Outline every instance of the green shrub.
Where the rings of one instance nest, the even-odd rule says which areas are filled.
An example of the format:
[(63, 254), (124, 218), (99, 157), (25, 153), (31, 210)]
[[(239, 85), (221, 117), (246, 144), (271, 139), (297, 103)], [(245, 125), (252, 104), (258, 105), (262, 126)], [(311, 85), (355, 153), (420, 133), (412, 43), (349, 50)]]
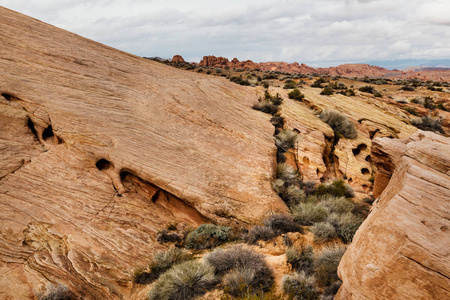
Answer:
[(349, 212), (338, 216), (340, 217), (337, 220), (337, 231), (339, 236), (343, 241), (345, 243), (350, 243), (352, 240), (355, 233), (362, 223), (363, 220), (359, 217), (352, 214), (352, 213)]
[(326, 87), (322, 90), (320, 94), (323, 95), (333, 95), (334, 93), (333, 88), (329, 86)]
[(313, 264), (314, 260), (313, 255), (314, 255), (313, 251), (313, 247), (309, 245), (305, 246), (300, 249), (295, 247), (291, 247), (287, 249), (286, 253), (287, 261), (295, 270), (300, 271), (300, 270), (305, 272), (308, 274), (312, 274), (313, 270)]
[(283, 88), (286, 89), (293, 89), (297, 87), (297, 83), (293, 80), (291, 79), (287, 79), (289, 80), (286, 80)]
[(269, 101), (261, 101), (254, 105), (253, 106), (252, 108), (256, 110), (263, 111), (261, 112), (267, 113), (273, 115), (278, 112), (279, 107), (271, 102)]
[(143, 270), (138, 270), (134, 273), (133, 277), (135, 283), (140, 284), (148, 284), (152, 282), (157, 279), (160, 275), (172, 267), (174, 264), (188, 260), (192, 257), (191, 254), (186, 251), (179, 248), (170, 248), (164, 251), (160, 251), (155, 254), (150, 265), (150, 273)]
[(264, 225), (267, 227), (272, 229), (277, 235), (289, 232), (297, 232), (302, 230), (302, 228), (297, 225), (294, 221), (291, 215), (278, 213), (280, 214), (272, 214), (267, 218), (264, 221)]
[(271, 239), (276, 236), (276, 233), (270, 228), (269, 227), (256, 225), (252, 227), (244, 238), (245, 241), (249, 244), (254, 244), (259, 240), (267, 241)]
[(411, 120), (411, 124), (422, 130), (429, 131), (437, 132), (441, 133), (445, 133), (441, 125), (442, 124), (442, 120), (433, 118), (432, 117), (427, 115), (421, 118), (416, 118)]
[(358, 134), (355, 125), (351, 122), (343, 115), (336, 111), (332, 110), (325, 110), (320, 114), (319, 118), (330, 126), (334, 131), (339, 133), (345, 137), (351, 139), (357, 138)]
[(418, 115), (416, 108), (412, 107), (404, 107), (403, 109), (409, 113), (415, 116), (419, 116)]
[(210, 224), (202, 224), (196, 229), (190, 233), (188, 235), (186, 239), (186, 248), (191, 249), (195, 249), (199, 250), (203, 249), (212, 248), (225, 242), (229, 241), (232, 235), (232, 231), (230, 227), (227, 227)]
[(432, 110), (434, 110), (436, 107), (432, 98), (428, 96), (426, 97), (425, 97), (423, 105), (426, 108)]
[(293, 208), (293, 217), (296, 222), (301, 225), (313, 225), (314, 223), (324, 221), (327, 217), (329, 213), (329, 209), (321, 204), (309, 203), (301, 203)]
[(239, 296), (251, 290), (254, 293), (261, 291), (267, 291), (273, 284), (273, 276), (262, 255), (247, 247), (243, 247), (242, 245), (235, 245), (226, 250), (218, 249), (205, 256), (205, 261), (213, 267), (215, 274), (222, 275), (228, 273), (224, 278), (225, 291), (234, 296)]
[(286, 185), (284, 181), (280, 179), (276, 179), (272, 184), (272, 186), (275, 192), (281, 197), (288, 207), (292, 208), (305, 200), (305, 193), (296, 185), (292, 184), (292, 185), (287, 184)]
[(337, 269), (340, 261), (346, 250), (346, 247), (333, 247), (329, 248), (325, 248), (317, 257), (314, 262), (314, 274), (320, 286), (326, 286), (331, 284), (339, 279), (337, 275)]
[(292, 99), (300, 101), (305, 97), (300, 91), (298, 88), (295, 88), (290, 92), (288, 94), (289, 99)]
[(329, 208), (331, 212), (335, 212), (339, 214), (347, 213), (352, 211), (355, 205), (352, 201), (344, 197), (334, 196), (330, 195), (326, 195), (322, 197), (321, 198), (321, 203), (325, 206)]
[(311, 87), (318, 88), (322, 88), (322, 84), (325, 83), (326, 83), (329, 81), (325, 79), (326, 78), (321, 77), (315, 81), (311, 86)]
[(382, 97), (382, 96), (374, 87), (369, 85), (370, 86), (364, 86), (358, 89), (362, 92), (364, 92), (372, 94), (376, 97)]
[(297, 183), (299, 179), (300, 175), (298, 171), (293, 168), (293, 167), (286, 163), (281, 163), (277, 165), (276, 174), (276, 178), (282, 180), (287, 183), (292, 184)]
[(287, 152), (289, 148), (294, 148), (296, 143), (298, 139), (298, 135), (296, 131), (290, 130), (289, 129), (280, 132), (274, 137), (276, 146), (281, 150), (279, 151)]
[(355, 195), (353, 190), (349, 185), (345, 184), (343, 180), (337, 179), (335, 179), (332, 183), (328, 185), (322, 184), (319, 185), (317, 189), (316, 194), (320, 196), (328, 194), (332, 195), (336, 197), (343, 197), (351, 198)]
[(284, 293), (289, 295), (290, 299), (309, 300), (319, 299), (319, 292), (316, 287), (316, 281), (314, 277), (306, 275), (303, 271), (299, 273), (295, 273), (291, 275), (284, 275), (282, 279), (282, 285)]
[(174, 266), (168, 271), (161, 275), (157, 281), (153, 285), (151, 290), (148, 295), (148, 299), (155, 300), (180, 300), (191, 299), (204, 293), (215, 285), (216, 280), (213, 267), (207, 264), (203, 264), (197, 261), (188, 261)]
[(317, 242), (325, 242), (334, 239), (337, 235), (335, 227), (331, 224), (327, 222), (318, 222), (313, 225), (310, 229), (311, 231), (314, 235), (314, 241)]
[(60, 284), (57, 285), (51, 284), (47, 286), (47, 290), (45, 294), (42, 294), (38, 295), (39, 300), (73, 300), (82, 299), (74, 294), (67, 286)]

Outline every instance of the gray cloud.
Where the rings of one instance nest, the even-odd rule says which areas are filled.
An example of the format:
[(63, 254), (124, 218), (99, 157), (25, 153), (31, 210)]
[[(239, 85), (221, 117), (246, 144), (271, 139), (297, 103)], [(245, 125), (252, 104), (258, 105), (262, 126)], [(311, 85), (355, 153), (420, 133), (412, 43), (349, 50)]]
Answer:
[(292, 0), (277, 1), (265, 0), (193, 1), (157, 0), (150, 1), (88, 0), (3, 0), (2, 5), (111, 46), (142, 56), (160, 56), (168, 58), (175, 54), (180, 54), (188, 60), (197, 61), (204, 55), (214, 55), (258, 61), (279, 60), (290, 62), (297, 61), (316, 66), (325, 66), (343, 63), (383, 60), (410, 59), (450, 59), (450, 2), (446, 0), (432, 0), (428, 1), (414, 0)]

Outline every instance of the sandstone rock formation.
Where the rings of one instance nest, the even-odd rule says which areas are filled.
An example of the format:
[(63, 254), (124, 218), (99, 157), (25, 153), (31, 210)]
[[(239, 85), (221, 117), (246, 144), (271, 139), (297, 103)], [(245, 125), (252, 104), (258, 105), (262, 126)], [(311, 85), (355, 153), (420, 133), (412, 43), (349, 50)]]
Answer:
[(424, 81), (428, 80), (441, 81), (450, 81), (450, 70), (411, 70), (405, 71), (395, 70), (390, 70), (381, 67), (364, 64), (345, 64), (334, 67), (324, 68), (313, 68), (305, 64), (280, 62), (264, 62), (256, 63), (250, 60), (240, 61), (235, 57), (230, 61), (224, 57), (218, 57), (210, 55), (203, 58), (199, 63), (200, 66), (213, 67), (222, 67), (239, 68), (247, 70), (253, 70), (258, 69), (264, 71), (277, 71), (290, 73), (309, 74), (316, 74), (333, 76), (354, 77), (384, 77), (396, 79), (409, 79), (416, 78)]
[(372, 147), (372, 158), (379, 171), (375, 181), (374, 193), (382, 193), (375, 203), (369, 216), (360, 227), (340, 264), (338, 272), (343, 284), (336, 298), (337, 299), (450, 299), (450, 237), (448, 233), (450, 226), (450, 145), (450, 139), (428, 132), (418, 131), (407, 139), (399, 140), (384, 138), (376, 139)]
[[(250, 108), (257, 98), (253, 89), (235, 85), (225, 79), (183, 71), (119, 51), (0, 7), (0, 154), (0, 299), (27, 299), (44, 290), (48, 283), (62, 283), (81, 296), (91, 299), (142, 299), (147, 287), (132, 284), (132, 274), (135, 269), (145, 267), (155, 250), (163, 247), (156, 242), (156, 232), (174, 221), (191, 227), (207, 221), (242, 223), (258, 220), (268, 212), (287, 210), (286, 206), (271, 188), (275, 162), (275, 148), (272, 138), (273, 129), (268, 116)], [(216, 214), (229, 216), (221, 219)]]
[(181, 55), (174, 55), (172, 59), (172, 62), (181, 62), (181, 63), (185, 62), (185, 61)]

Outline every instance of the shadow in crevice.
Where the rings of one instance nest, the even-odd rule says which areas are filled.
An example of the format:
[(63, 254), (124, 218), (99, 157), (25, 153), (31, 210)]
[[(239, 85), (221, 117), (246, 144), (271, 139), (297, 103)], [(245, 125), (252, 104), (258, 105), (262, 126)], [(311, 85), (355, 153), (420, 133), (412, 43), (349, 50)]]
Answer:
[(121, 172), (120, 175), (121, 181), (128, 194), (132, 195), (134, 197), (138, 197), (151, 205), (155, 205), (159, 208), (172, 215), (175, 220), (187, 222), (187, 223), (199, 225), (210, 220), (201, 214), (196, 208), (170, 193), (143, 179), (135, 175), (131, 171), (127, 170)]

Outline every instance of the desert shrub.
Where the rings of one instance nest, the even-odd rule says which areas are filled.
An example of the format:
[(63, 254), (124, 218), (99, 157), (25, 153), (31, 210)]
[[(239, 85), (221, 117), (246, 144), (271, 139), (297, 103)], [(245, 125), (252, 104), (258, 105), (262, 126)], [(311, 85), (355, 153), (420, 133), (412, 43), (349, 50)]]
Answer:
[(186, 239), (186, 248), (191, 249), (196, 249), (198, 250), (203, 249), (212, 248), (225, 242), (229, 241), (232, 235), (232, 231), (230, 227), (227, 227), (210, 224), (202, 224), (196, 229), (190, 233), (188, 235)]
[(345, 116), (338, 112), (333, 110), (325, 110), (320, 114), (319, 118), (330, 126), (334, 131), (339, 133), (345, 137), (350, 139), (354, 139), (358, 136), (356, 128), (354, 124), (348, 120)]
[(400, 90), (409, 91), (413, 91), (416, 89), (412, 86), (408, 85), (405, 85), (401, 87)]
[(283, 199), (287, 206), (291, 208), (300, 203), (304, 201), (305, 197), (305, 193), (296, 185), (292, 185), (286, 184), (283, 180), (279, 179), (276, 179), (272, 184), (272, 186), (275, 192)]
[(270, 85), (268, 81), (261, 81), (260, 85), (261, 84), (265, 89), (268, 89)]
[(318, 78), (311, 86), (311, 87), (318, 88), (322, 88), (322, 84), (324, 83), (326, 83), (329, 81), (322, 77)]
[(298, 139), (298, 135), (296, 131), (290, 130), (289, 129), (280, 132), (274, 137), (276, 146), (282, 151), (286, 152), (289, 148), (294, 148), (296, 143)]
[(287, 79), (289, 80), (286, 80), (283, 88), (286, 89), (293, 89), (297, 87), (297, 83), (293, 80), (291, 79)]
[(246, 86), (250, 85), (250, 82), (246, 79), (241, 78), (243, 77), (234, 76), (230, 78), (230, 81), (234, 82), (238, 84)]
[(269, 101), (265, 101), (265, 100), (259, 102), (251, 107), (256, 110), (257, 110), (273, 115), (278, 112), (279, 107), (271, 102)]
[(191, 299), (204, 293), (209, 289), (213, 287), (216, 282), (216, 280), (213, 267), (207, 264), (203, 264), (197, 261), (189, 261), (176, 265), (160, 276), (158, 280), (154, 283), (152, 288), (148, 295), (148, 299), (155, 300), (180, 300)]
[(259, 240), (267, 241), (273, 238), (276, 234), (271, 228), (264, 226), (257, 225), (252, 227), (244, 238), (247, 243), (250, 244), (254, 244)]
[[(325, 288), (322, 297), (328, 297), (325, 299), (330, 299), (330, 300), (334, 299), (334, 295), (336, 295), (339, 289), (342, 284), (342, 282), (341, 280), (337, 280), (330, 285)], [(322, 300), (324, 300), (323, 298)]]
[(166, 229), (159, 230), (156, 236), (158, 242), (162, 244), (162, 243), (166, 243), (169, 242), (177, 244), (181, 244), (183, 240), (183, 236), (175, 232), (170, 232), (170, 231)]
[(280, 116), (273, 116), (270, 120), (270, 121), (274, 127), (283, 128), (284, 124), (284, 118)]
[(358, 89), (362, 92), (364, 92), (372, 94), (376, 97), (382, 97), (382, 96), (374, 87), (369, 85), (370, 86), (364, 86)]
[(432, 98), (428, 96), (426, 97), (425, 97), (423, 105), (426, 108), (432, 110), (434, 110), (436, 107)]
[(67, 286), (61, 284), (55, 285), (52, 284), (47, 286), (47, 290), (45, 294), (38, 295), (39, 300), (72, 300), (81, 299), (81, 298), (77, 296), (71, 291), (69, 289)]
[(329, 86), (326, 87), (322, 90), (320, 94), (323, 95), (333, 95), (334, 93), (333, 88)]
[(316, 287), (316, 281), (314, 277), (308, 275), (303, 272), (298, 272), (300, 273), (295, 273), (291, 275), (284, 275), (282, 279), (282, 285), (284, 293), (288, 294), (290, 298), (294, 299), (303, 300), (310, 300), (319, 299), (319, 292)]
[(285, 182), (290, 184), (297, 183), (300, 175), (298, 171), (293, 168), (293, 167), (286, 163), (282, 163), (277, 165), (276, 174), (276, 178), (279, 179), (283, 180)]
[(345, 91), (341, 92), (342, 94), (349, 97), (354, 96), (355, 96), (355, 93), (353, 89), (346, 89)]
[(335, 212), (341, 214), (352, 211), (355, 205), (352, 201), (344, 197), (334, 196), (330, 195), (326, 195), (322, 197), (321, 198), (321, 203), (330, 209), (331, 212)]
[(300, 91), (298, 88), (295, 88), (290, 92), (288, 94), (289, 99), (299, 100), (299, 101), (303, 99), (305, 97)]
[(296, 271), (302, 270), (308, 274), (312, 274), (313, 270), (313, 264), (314, 260), (313, 255), (314, 255), (313, 251), (313, 247), (309, 245), (305, 246), (300, 249), (296, 247), (292, 247), (288, 248), (286, 252), (287, 261)]
[(336, 197), (343, 197), (351, 198), (355, 196), (353, 189), (347, 184), (345, 184), (343, 180), (335, 179), (332, 183), (328, 185), (322, 184), (319, 185), (316, 192), (317, 195), (324, 195), (328, 194), (332, 195)]
[(238, 296), (250, 290), (253, 292), (266, 291), (273, 285), (273, 276), (271, 271), (265, 262), (263, 256), (247, 247), (243, 247), (242, 245), (236, 245), (226, 250), (218, 249), (205, 256), (205, 261), (214, 268), (215, 274), (222, 275), (228, 273), (224, 278), (225, 291), (234, 296)]
[(301, 183), (301, 187), (306, 195), (311, 195), (315, 194), (317, 190), (316, 187), (316, 183), (313, 181), (304, 181)]
[(301, 203), (292, 209), (294, 221), (301, 225), (313, 225), (314, 223), (324, 221), (327, 217), (329, 213), (329, 209), (321, 204), (309, 203)]
[(340, 261), (346, 250), (346, 247), (331, 247), (323, 250), (316, 258), (314, 262), (314, 274), (318, 284), (321, 286), (327, 286), (338, 280), (337, 269)]
[(285, 214), (273, 214), (264, 220), (264, 225), (269, 228), (270, 228), (278, 235), (284, 233), (301, 231), (301, 227), (298, 226), (294, 221), (291, 215)]
[(429, 131), (437, 132), (441, 133), (445, 133), (441, 125), (443, 121), (437, 118), (431, 118), (433, 117), (427, 115), (421, 118), (416, 118), (411, 120), (411, 124), (422, 130)]
[(314, 234), (314, 241), (317, 242), (325, 242), (330, 240), (336, 237), (337, 235), (335, 227), (331, 224), (327, 222), (318, 222), (313, 225), (310, 229), (313, 234)]
[(418, 114), (416, 108), (412, 107), (404, 107), (403, 109), (409, 113), (415, 116), (419, 115)]
[(369, 195), (362, 199), (363, 202), (368, 204), (371, 205), (372, 205), (375, 200), (375, 198), (371, 195)]
[(355, 233), (362, 223), (362, 219), (360, 217), (356, 216), (349, 212), (338, 216), (337, 222), (337, 231), (339, 236), (343, 241), (345, 243), (350, 243), (352, 240)]
[(169, 269), (174, 265), (181, 262), (191, 259), (191, 254), (186, 251), (179, 248), (170, 248), (164, 251), (160, 251), (155, 254), (150, 265), (150, 271), (137, 270), (133, 276), (135, 283), (142, 284), (148, 284), (152, 282), (157, 279), (160, 275)]

